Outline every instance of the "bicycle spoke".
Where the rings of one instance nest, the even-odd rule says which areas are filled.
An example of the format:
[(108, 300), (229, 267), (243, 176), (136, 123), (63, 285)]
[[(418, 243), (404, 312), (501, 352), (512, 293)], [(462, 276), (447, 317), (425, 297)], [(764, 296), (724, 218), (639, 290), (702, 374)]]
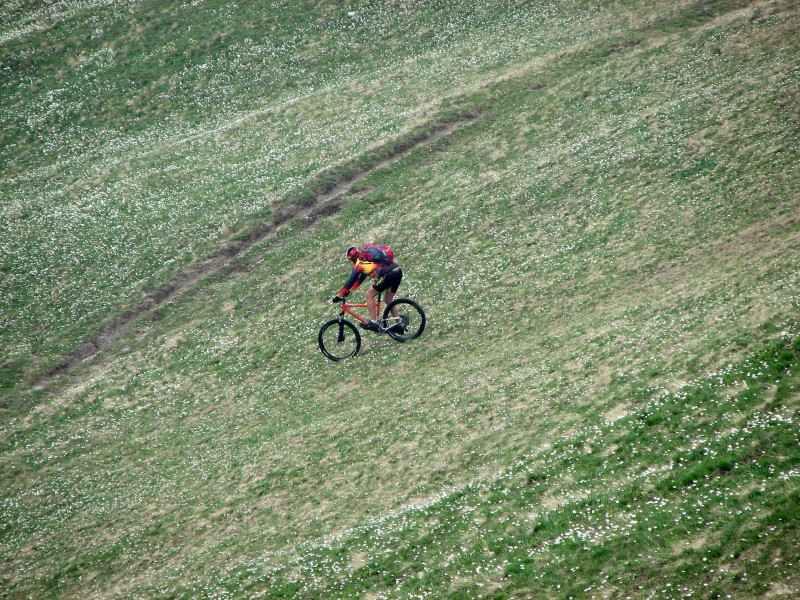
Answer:
[[(394, 339), (401, 342), (412, 340), (420, 336), (425, 328), (426, 319), (423, 309), (415, 302), (408, 299), (396, 299), (386, 307), (383, 317), (386, 324), (386, 332)], [(398, 316), (394, 316), (392, 312), (396, 312)]]
[(335, 319), (324, 324), (320, 330), (318, 337), (319, 346), (322, 352), (330, 359), (336, 361), (355, 356), (359, 353), (361, 341), (360, 335), (355, 326), (350, 321)]

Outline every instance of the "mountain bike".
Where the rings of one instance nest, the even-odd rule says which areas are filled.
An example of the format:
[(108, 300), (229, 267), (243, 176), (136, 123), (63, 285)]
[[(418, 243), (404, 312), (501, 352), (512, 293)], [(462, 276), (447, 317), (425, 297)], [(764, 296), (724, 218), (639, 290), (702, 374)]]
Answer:
[[(367, 323), (370, 319), (359, 314), (355, 309), (366, 309), (367, 303), (347, 303), (345, 299), (341, 305), (341, 311), (338, 317), (323, 324), (319, 332), (318, 339), (320, 349), (327, 358), (336, 361), (357, 356), (361, 347), (361, 335), (357, 326), (351, 321), (345, 318), (346, 313), (361, 323)], [(386, 306), (379, 324), (378, 334), (387, 334), (393, 339), (399, 342), (406, 342), (417, 338), (423, 333), (426, 322), (425, 312), (415, 301), (405, 298), (397, 298)], [(381, 294), (377, 298), (378, 315), (380, 314)]]

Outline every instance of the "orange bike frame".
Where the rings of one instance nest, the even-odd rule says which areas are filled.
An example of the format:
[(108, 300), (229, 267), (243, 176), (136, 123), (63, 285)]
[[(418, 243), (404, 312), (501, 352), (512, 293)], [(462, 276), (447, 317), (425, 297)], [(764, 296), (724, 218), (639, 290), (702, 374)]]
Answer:
[[(370, 319), (362, 316), (353, 310), (353, 308), (367, 308), (367, 303), (354, 303), (350, 304), (343, 300), (341, 307), (342, 311), (342, 316), (346, 313), (352, 316), (359, 321), (366, 324)], [(380, 316), (380, 309), (381, 301), (380, 296), (376, 300), (376, 313)]]
[[(368, 323), (370, 318), (366, 318), (360, 315), (352, 309), (355, 308), (368, 308), (367, 303), (348, 303), (343, 299), (341, 307), (342, 311), (339, 317), (343, 317), (345, 313), (349, 314), (362, 323)], [(376, 313), (380, 319), (381, 309), (382, 293), (379, 293), (376, 298)]]

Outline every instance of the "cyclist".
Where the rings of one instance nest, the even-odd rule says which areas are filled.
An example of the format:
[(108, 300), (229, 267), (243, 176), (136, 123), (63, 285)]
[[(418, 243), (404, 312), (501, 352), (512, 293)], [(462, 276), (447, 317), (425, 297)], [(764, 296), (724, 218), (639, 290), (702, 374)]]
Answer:
[[(361, 323), (362, 328), (376, 332), (380, 330), (377, 312), (377, 303), (376, 299), (380, 293), (385, 291), (385, 301), (387, 305), (392, 301), (402, 279), (402, 269), (389, 255), (384, 258), (389, 262), (378, 262), (367, 254), (355, 247), (349, 247), (346, 252), (347, 259), (353, 262), (353, 268), (349, 277), (340, 291), (333, 299), (334, 303), (342, 302), (349, 293), (357, 288), (369, 277), (375, 279), (366, 293), (366, 301), (370, 319), (369, 323)], [(397, 310), (395, 307), (392, 311), (393, 316), (397, 317)]]

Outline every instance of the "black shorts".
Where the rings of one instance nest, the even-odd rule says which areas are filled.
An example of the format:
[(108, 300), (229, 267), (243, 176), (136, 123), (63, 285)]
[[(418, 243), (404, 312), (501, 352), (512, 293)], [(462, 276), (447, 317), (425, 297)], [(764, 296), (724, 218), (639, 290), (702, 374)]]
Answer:
[(377, 277), (374, 282), (372, 287), (381, 292), (382, 292), (390, 288), (392, 293), (396, 293), (402, 278), (402, 269), (398, 266), (392, 270)]

